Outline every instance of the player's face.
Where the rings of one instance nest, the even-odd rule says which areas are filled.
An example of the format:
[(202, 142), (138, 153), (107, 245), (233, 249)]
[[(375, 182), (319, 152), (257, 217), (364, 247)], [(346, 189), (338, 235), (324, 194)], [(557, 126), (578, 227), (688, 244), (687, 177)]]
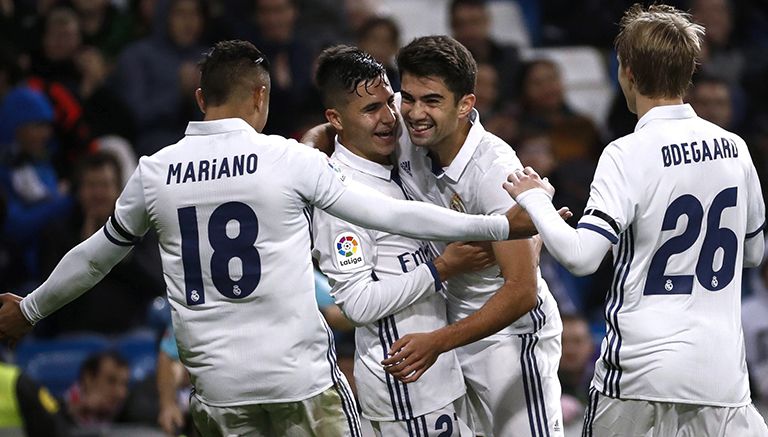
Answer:
[(467, 95), (457, 100), (453, 92), (448, 89), (443, 79), (432, 76), (419, 77), (406, 72), (402, 76), (401, 93), (402, 97), (401, 114), (408, 130), (409, 137), (414, 145), (437, 151), (444, 147), (452, 147), (451, 139), (458, 131), (461, 116), (465, 116), (468, 112), (465, 101), (467, 97), (472, 96), (472, 101), (467, 108), (471, 110), (475, 95)]
[(396, 141), (397, 114), (394, 105), (394, 93), (386, 77), (382, 77), (382, 79), (371, 82), (359, 84), (355, 92), (348, 96), (346, 105), (338, 109), (342, 129), (340, 133), (344, 145), (354, 152), (370, 160), (381, 163), (390, 163), (389, 156), (394, 152)]

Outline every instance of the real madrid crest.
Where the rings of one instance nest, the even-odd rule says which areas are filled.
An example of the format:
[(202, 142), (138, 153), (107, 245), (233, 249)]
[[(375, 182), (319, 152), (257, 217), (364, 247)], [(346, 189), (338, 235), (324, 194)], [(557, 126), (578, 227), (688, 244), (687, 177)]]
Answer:
[(465, 213), (466, 213), (466, 209), (462, 200), (460, 196), (456, 193), (454, 193), (451, 199), (450, 204), (450, 209), (451, 209), (458, 212)]

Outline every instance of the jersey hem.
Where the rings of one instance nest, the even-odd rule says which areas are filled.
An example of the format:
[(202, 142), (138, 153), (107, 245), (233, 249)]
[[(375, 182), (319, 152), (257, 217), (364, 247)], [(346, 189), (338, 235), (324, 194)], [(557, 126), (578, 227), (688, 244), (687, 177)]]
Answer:
[(651, 396), (635, 395), (615, 397), (610, 396), (604, 393), (603, 389), (598, 389), (598, 392), (602, 395), (608, 398), (622, 400), (633, 400), (655, 402), (675, 403), (682, 404), (706, 406), (732, 408), (742, 407), (751, 404), (751, 400), (733, 403), (708, 401), (696, 400), (688, 400), (680, 398), (667, 398)]
[[(458, 393), (450, 397), (451, 400), (437, 407), (433, 408), (426, 407), (422, 410), (416, 411), (412, 414), (414, 419), (441, 409), (451, 404), (466, 394), (466, 388), (464, 387)], [(413, 419), (395, 419), (394, 416), (375, 416), (367, 414), (364, 410), (360, 414), (365, 418), (371, 421), (382, 422), (399, 422)]]
[(332, 380), (329, 384), (320, 389), (309, 394), (298, 397), (275, 399), (265, 399), (255, 398), (247, 400), (239, 400), (215, 402), (206, 399), (196, 392), (192, 394), (202, 403), (208, 406), (221, 408), (246, 406), (251, 405), (280, 403), (299, 402), (303, 401), (318, 395), (334, 386)]

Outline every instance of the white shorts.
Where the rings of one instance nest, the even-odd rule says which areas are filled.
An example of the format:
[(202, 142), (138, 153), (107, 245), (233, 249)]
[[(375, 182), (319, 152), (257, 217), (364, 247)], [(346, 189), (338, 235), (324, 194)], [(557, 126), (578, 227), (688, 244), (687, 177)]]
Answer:
[(440, 409), (415, 418), (410, 420), (388, 421), (370, 421), (376, 437), (408, 437), (412, 436), (427, 437), (475, 437), (465, 395), (450, 404)]
[(467, 387), (467, 393), (475, 420), (476, 434), (488, 437), (526, 436), (537, 437), (563, 437), (562, 413), (560, 404), (561, 390), (557, 372), (561, 355), (561, 343), (562, 323), (558, 314), (547, 316), (547, 322), (537, 333), (520, 335), (496, 336), (456, 349)]
[(260, 437), (362, 437), (362, 433), (357, 409), (346, 381), (342, 381), (317, 395), (302, 401), (282, 403), (270, 403), (228, 407), (215, 407), (204, 404), (193, 395), (190, 404), (191, 416), (200, 434), (206, 437), (233, 437), (237, 436)]
[(593, 388), (590, 391), (589, 405), (586, 412), (582, 437), (607, 437), (611, 436), (632, 437), (638, 436), (647, 437), (760, 437), (768, 436), (768, 426), (752, 404), (740, 407), (719, 407), (688, 404), (619, 399), (606, 397)]

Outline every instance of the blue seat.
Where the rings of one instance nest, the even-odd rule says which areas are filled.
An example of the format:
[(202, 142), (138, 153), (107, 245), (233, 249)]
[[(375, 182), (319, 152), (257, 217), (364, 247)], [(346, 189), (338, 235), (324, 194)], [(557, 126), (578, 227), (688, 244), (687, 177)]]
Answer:
[(128, 360), (131, 373), (131, 382), (141, 381), (155, 372), (158, 342), (156, 334), (151, 330), (140, 330), (135, 332), (129, 333), (117, 338), (114, 343), (114, 348), (124, 357)]
[(20, 343), (15, 352), (15, 363), (26, 372), (28, 376), (49, 389), (56, 396), (60, 396), (77, 380), (79, 369), (82, 363), (89, 355), (99, 352), (108, 348), (110, 344), (109, 340), (104, 337), (97, 335), (86, 334), (50, 340), (29, 339)]

